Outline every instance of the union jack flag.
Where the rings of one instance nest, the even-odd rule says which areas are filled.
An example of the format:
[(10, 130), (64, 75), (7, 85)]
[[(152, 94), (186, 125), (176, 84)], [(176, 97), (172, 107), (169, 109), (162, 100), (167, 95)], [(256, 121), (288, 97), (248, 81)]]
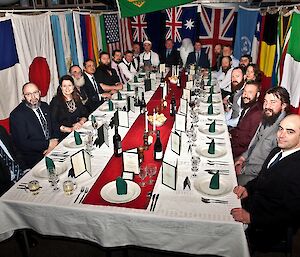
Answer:
[(201, 18), (200, 29), (200, 37), (202, 44), (202, 46), (207, 48), (207, 52), (212, 66), (216, 62), (215, 57), (213, 53), (213, 48), (214, 50), (215, 45), (219, 43), (223, 45), (232, 45), (232, 41), (234, 36), (235, 24), (235, 8), (229, 8), (223, 9), (211, 8), (202, 6)]
[(180, 7), (172, 7), (174, 8), (166, 9), (167, 16), (166, 23), (167, 34), (166, 32), (166, 39), (172, 39), (174, 43), (179, 42), (181, 42), (181, 36), (179, 30), (180, 29), (182, 28), (182, 21), (180, 21), (180, 17), (182, 13), (182, 8)]
[(145, 19), (146, 15), (144, 14), (141, 15), (132, 17), (131, 25), (133, 32), (133, 41), (138, 42), (143, 42), (144, 40), (148, 40), (148, 37), (146, 33), (147, 26), (147, 22)]

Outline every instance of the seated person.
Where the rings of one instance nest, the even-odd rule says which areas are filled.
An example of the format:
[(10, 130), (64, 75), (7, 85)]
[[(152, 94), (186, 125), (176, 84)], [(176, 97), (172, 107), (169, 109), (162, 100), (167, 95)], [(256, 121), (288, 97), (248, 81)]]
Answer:
[(16, 147), (22, 156), (22, 159), (24, 163), (24, 168), (32, 168), (37, 163), (58, 144), (59, 132), (52, 124), (50, 117), (50, 112), (48, 104), (41, 101), (41, 94), (39, 88), (33, 83), (30, 82), (23, 85), (22, 90), (24, 98), (22, 102), (10, 113), (10, 129), (13, 141)]
[(148, 40), (145, 40), (143, 44), (144, 48), (144, 52), (140, 54), (140, 68), (142, 68), (145, 70), (152, 70), (154, 66), (155, 67), (158, 67), (160, 63), (158, 54), (151, 50), (152, 48), (152, 42)]
[(139, 71), (140, 65), (139, 67), (140, 63), (140, 58), (141, 48), (140, 43), (136, 42), (134, 42), (133, 45), (132, 49), (133, 55), (133, 65), (137, 72)]
[(87, 109), (83, 105), (79, 98), (77, 90), (74, 85), (74, 81), (72, 77), (68, 75), (65, 75), (61, 77), (59, 82), (60, 84), (57, 90), (57, 95), (53, 97), (50, 104), (51, 118), (53, 126), (60, 131), (60, 135), (59, 139), (61, 140), (73, 131), (81, 128), (83, 124), (87, 121), (88, 113)]
[(0, 197), (4, 193), (14, 184), (13, 182), (17, 181), (21, 178), (25, 171), (22, 167), (22, 157), (15, 148), (11, 139), (5, 128), (0, 125)]
[(272, 149), (277, 146), (276, 135), (280, 121), (285, 117), (290, 105), (290, 99), (289, 94), (285, 88), (279, 87), (274, 88), (270, 88), (266, 93), (264, 97), (262, 121), (257, 130), (248, 148), (241, 156), (237, 158), (235, 162), (235, 167), (239, 186), (240, 185), (245, 185), (249, 181), (255, 178), (259, 173), (265, 160)]
[(186, 63), (188, 55), (195, 50), (194, 49), (192, 42), (190, 38), (184, 38), (181, 43), (181, 45), (179, 49), (181, 61), (182, 61), (182, 66), (185, 67), (186, 67)]
[(229, 128), (236, 127), (237, 124), (239, 120), (240, 114), (242, 110), (241, 103), (242, 102), (241, 98), (242, 96), (245, 83), (244, 79), (245, 77), (243, 71), (241, 67), (237, 67), (232, 70), (231, 79), (231, 86), (232, 92), (223, 98), (223, 101), (225, 113), (226, 123)]
[(222, 59), (222, 65), (221, 69), (222, 71), (221, 73), (217, 73), (213, 72), (213, 77), (216, 77), (217, 81), (218, 84), (222, 92), (222, 95), (224, 99), (224, 96), (232, 93), (231, 84), (231, 77), (232, 71), (233, 69), (231, 65), (232, 65), (231, 58), (228, 56), (224, 56)]
[(215, 63), (212, 68), (212, 70), (217, 71), (221, 68), (221, 61), (223, 56), (222, 53), (222, 45), (219, 43), (215, 45), (214, 50), (215, 59)]
[(167, 67), (171, 67), (173, 65), (180, 65), (181, 61), (179, 52), (174, 48), (174, 44), (172, 40), (171, 39), (167, 39), (165, 42), (165, 47), (161, 53), (160, 56), (160, 63), (162, 63), (166, 64)]
[(258, 66), (255, 64), (249, 64), (246, 69), (246, 81), (250, 81), (251, 80), (261, 82), (261, 73)]
[(222, 53), (223, 57), (225, 56), (229, 56), (231, 58), (232, 62), (232, 67), (234, 68), (239, 66), (239, 60), (234, 57), (233, 55), (233, 51), (231, 46), (229, 45), (225, 45), (224, 47), (223, 45)]
[(123, 88), (123, 84), (121, 83), (118, 75), (117, 74), (116, 70), (111, 67), (111, 63), (109, 55), (107, 52), (102, 52), (100, 55), (100, 63), (96, 70), (95, 74), (95, 78), (98, 85), (99, 84), (102, 90), (107, 93), (110, 93), (111, 95), (115, 93)]
[(125, 82), (129, 81), (134, 79), (134, 77), (137, 73), (136, 69), (134, 68), (133, 61), (133, 53), (129, 50), (125, 52), (124, 57), (120, 63), (118, 65), (122, 73), (123, 73), (126, 80)]
[(83, 75), (85, 83), (83, 87), (87, 95), (88, 99), (88, 100), (85, 105), (89, 113), (91, 113), (95, 110), (103, 103), (105, 98), (111, 98), (111, 94), (109, 93), (105, 93), (104, 91), (99, 85), (96, 81), (95, 77), (95, 73), (96, 69), (94, 60), (89, 59), (84, 62), (84, 71)]
[[(300, 174), (299, 170), (300, 164), (300, 116), (293, 114), (285, 117), (280, 123), (278, 127), (277, 134), (278, 147), (274, 148), (268, 155), (263, 164), (258, 176), (244, 186), (236, 186), (233, 191), (242, 201), (243, 208), (235, 208), (231, 210), (231, 214), (236, 221), (249, 225), (246, 231), (248, 238), (250, 247), (255, 248), (259, 243), (265, 245), (274, 245), (274, 239), (279, 238), (282, 234), (289, 227), (299, 226), (300, 206)], [(258, 234), (263, 234), (259, 239)]]
[(246, 55), (242, 55), (240, 58), (239, 65), (239, 67), (243, 68), (244, 71), (246, 71), (246, 69), (248, 66), (248, 65), (252, 63), (252, 59), (251, 55), (245, 54)]
[(82, 73), (82, 69), (77, 65), (72, 65), (69, 70), (69, 73), (72, 77), (74, 81), (74, 84), (79, 94), (79, 96), (83, 104), (85, 105), (88, 100), (88, 97), (84, 87), (85, 83), (85, 81), (84, 77)]
[(205, 68), (209, 68), (210, 66), (207, 54), (206, 55), (205, 49), (202, 49), (202, 45), (200, 40), (199, 39), (195, 41), (194, 48), (194, 52), (189, 53), (185, 66), (186, 68), (192, 64), (194, 64), (198, 67)]
[(121, 50), (117, 49), (115, 51), (114, 49), (112, 53), (111, 68), (115, 69), (119, 78), (120, 82), (122, 82), (122, 84), (125, 84), (127, 80), (122, 70), (120, 69), (119, 64), (121, 63), (123, 56), (122, 58), (122, 54)]
[(233, 155), (233, 158), (239, 157), (242, 153), (246, 151), (261, 121), (262, 112), (262, 108), (260, 102), (258, 102), (260, 91), (260, 84), (257, 82), (253, 82), (249, 81), (245, 85), (242, 96), (242, 109), (239, 121), (236, 127), (231, 130), (230, 129), (232, 151)]

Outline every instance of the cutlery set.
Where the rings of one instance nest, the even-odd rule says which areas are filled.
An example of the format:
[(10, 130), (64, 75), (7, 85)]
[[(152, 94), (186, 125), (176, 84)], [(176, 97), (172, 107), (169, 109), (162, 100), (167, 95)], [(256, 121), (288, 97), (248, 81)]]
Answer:
[(150, 213), (151, 211), (154, 212), (156, 206), (159, 196), (159, 194), (153, 194), (151, 200)]
[(56, 152), (52, 152), (49, 157), (53, 159), (53, 161), (62, 162), (63, 162), (70, 156), (68, 152), (68, 151), (63, 152), (55, 151)]
[[(87, 187), (81, 187), (81, 189), (76, 198), (74, 201), (75, 204), (79, 198), (81, 199), (79, 200), (78, 203), (82, 203), (82, 202), (84, 198), (87, 194), (89, 192), (89, 188)], [(81, 198), (80, 197), (81, 196)]]

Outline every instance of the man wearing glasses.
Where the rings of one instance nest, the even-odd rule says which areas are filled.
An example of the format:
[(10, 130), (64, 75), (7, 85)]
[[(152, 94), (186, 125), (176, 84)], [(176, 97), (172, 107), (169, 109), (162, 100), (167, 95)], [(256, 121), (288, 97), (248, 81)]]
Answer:
[(10, 127), (13, 140), (18, 150), (21, 152), (23, 160), (27, 168), (31, 168), (38, 162), (58, 144), (58, 133), (52, 130), (50, 118), (49, 107), (47, 103), (41, 101), (40, 91), (36, 85), (29, 82), (24, 85), (22, 89), (24, 100), (10, 113)]

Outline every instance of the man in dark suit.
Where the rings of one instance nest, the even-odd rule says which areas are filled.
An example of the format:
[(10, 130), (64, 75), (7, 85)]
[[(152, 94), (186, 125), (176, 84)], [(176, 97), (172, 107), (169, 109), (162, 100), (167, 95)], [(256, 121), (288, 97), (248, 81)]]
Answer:
[(174, 47), (174, 44), (172, 40), (171, 39), (167, 39), (165, 43), (165, 48), (160, 54), (160, 63), (165, 63), (167, 67), (171, 67), (173, 65), (180, 65), (181, 61), (180, 56), (179, 50), (178, 52)]
[(40, 91), (36, 85), (29, 82), (24, 85), (22, 89), (24, 100), (10, 113), (10, 126), (12, 138), (15, 145), (22, 155), (26, 168), (31, 168), (42, 159), (44, 155), (50, 152), (58, 143), (59, 132), (54, 130), (51, 125), (49, 107), (47, 103), (41, 101)]
[(189, 53), (189, 55), (188, 55), (185, 67), (187, 67), (192, 64), (194, 64), (198, 67), (205, 68), (209, 68), (210, 66), (209, 62), (208, 57), (204, 49), (202, 49), (202, 45), (200, 40), (196, 40), (194, 46), (194, 52)]
[(230, 131), (231, 139), (232, 152), (234, 158), (239, 157), (242, 153), (246, 151), (259, 125), (261, 121), (262, 115), (262, 106), (258, 101), (260, 93), (260, 84), (254, 81), (249, 81), (245, 85), (242, 96), (242, 108), (239, 120), (237, 126)]
[[(280, 123), (277, 135), (278, 147), (274, 148), (268, 156), (263, 165), (258, 177), (249, 182), (244, 186), (236, 186), (233, 191), (242, 201), (243, 208), (235, 208), (230, 211), (235, 220), (249, 225), (250, 237), (253, 231), (261, 231), (270, 232), (283, 231), (283, 229), (292, 226), (299, 225), (300, 207), (300, 140), (300, 116), (293, 114), (285, 117)], [(270, 237), (264, 237), (263, 243), (267, 242)], [(249, 238), (250, 241), (256, 238)]]
[(84, 62), (84, 72), (83, 77), (84, 75), (85, 84), (83, 87), (87, 95), (88, 100), (87, 101), (85, 105), (88, 110), (89, 113), (91, 113), (97, 109), (104, 101), (104, 98), (109, 98), (112, 96), (109, 94), (105, 93), (103, 89), (102, 89), (96, 81), (94, 74), (95, 74), (96, 70), (95, 63), (93, 60), (89, 59)]

